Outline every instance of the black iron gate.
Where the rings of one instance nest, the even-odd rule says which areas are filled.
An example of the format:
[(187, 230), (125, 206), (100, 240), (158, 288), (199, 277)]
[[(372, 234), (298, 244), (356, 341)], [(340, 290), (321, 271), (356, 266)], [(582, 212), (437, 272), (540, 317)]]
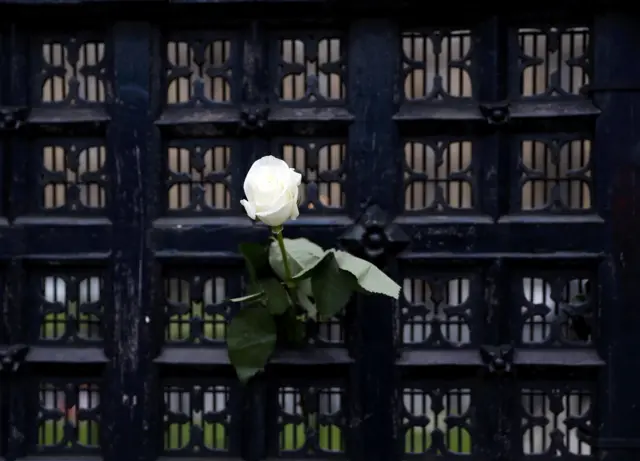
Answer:
[[(131, 2), (0, 0), (0, 270), (2, 293), (0, 404), (0, 456), (8, 460), (30, 457), (119, 461), (211, 457), (253, 460), (276, 457), (361, 460), (446, 459), (463, 456), (476, 460), (636, 460), (640, 458), (640, 312), (635, 304), (640, 286), (640, 130), (640, 21), (624, 13), (542, 2), (512, 15), (497, 5), (443, 5), (440, 12), (420, 1), (372, 2), (186, 0)], [(241, 291), (243, 269), (236, 248), (240, 241), (265, 239), (266, 231), (247, 220), (240, 206), (243, 177), (253, 160), (267, 153), (282, 156), (305, 175), (302, 218), (287, 226), (288, 237), (305, 236), (328, 248), (338, 243), (383, 265), (404, 285), (400, 304), (377, 298), (357, 299), (345, 318), (317, 326), (317, 334), (304, 351), (279, 351), (266, 373), (243, 389), (235, 380), (224, 349), (225, 322), (233, 312), (223, 300)]]

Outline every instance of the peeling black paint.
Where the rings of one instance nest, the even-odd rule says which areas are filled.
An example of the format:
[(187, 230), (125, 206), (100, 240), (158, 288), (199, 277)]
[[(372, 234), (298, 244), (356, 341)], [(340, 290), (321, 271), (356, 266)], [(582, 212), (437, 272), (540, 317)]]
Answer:
[(153, 290), (160, 288), (154, 283), (152, 253), (147, 241), (147, 232), (154, 212), (155, 194), (151, 187), (155, 183), (152, 179), (155, 172), (153, 165), (159, 161), (155, 129), (150, 111), (153, 88), (152, 71), (156, 67), (150, 53), (155, 46), (153, 33), (149, 23), (117, 23), (113, 30), (114, 43), (115, 99), (110, 108), (111, 121), (107, 131), (108, 145), (114, 159), (111, 173), (113, 182), (112, 197), (112, 281), (116, 354), (109, 368), (109, 405), (105, 405), (107, 430), (104, 440), (113, 440), (108, 452), (110, 459), (145, 459), (157, 448), (158, 422), (149, 420), (157, 403), (150, 400), (158, 395), (148, 387), (158, 382), (149, 381), (153, 374), (149, 353), (151, 337), (149, 329), (143, 318), (153, 315)]

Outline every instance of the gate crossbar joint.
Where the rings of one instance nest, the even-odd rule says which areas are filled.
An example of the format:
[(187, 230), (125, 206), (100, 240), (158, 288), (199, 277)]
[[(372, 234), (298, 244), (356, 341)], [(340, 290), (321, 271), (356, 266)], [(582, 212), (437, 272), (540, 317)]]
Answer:
[(480, 347), (480, 353), (483, 363), (490, 373), (501, 374), (510, 373), (512, 369), (515, 351), (512, 345), (500, 345), (498, 346), (484, 345)]
[(13, 131), (19, 129), (26, 121), (31, 110), (27, 107), (11, 106), (0, 106), (0, 131)]
[(7, 373), (11, 373), (16, 372), (25, 360), (29, 350), (29, 346), (22, 344), (14, 344), (16, 345), (11, 345), (0, 348), (0, 372)]

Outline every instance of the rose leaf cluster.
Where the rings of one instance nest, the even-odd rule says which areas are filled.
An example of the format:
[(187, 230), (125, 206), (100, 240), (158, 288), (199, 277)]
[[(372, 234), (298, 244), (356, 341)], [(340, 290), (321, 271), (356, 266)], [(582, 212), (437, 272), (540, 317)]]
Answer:
[(302, 176), (282, 160), (269, 155), (254, 162), (245, 178), (244, 189), (246, 198), (240, 201), (249, 217), (270, 227), (274, 237), (268, 244), (242, 243), (239, 249), (244, 259), (249, 278), (249, 286), (245, 296), (230, 300), (240, 304), (240, 309), (230, 321), (227, 331), (228, 356), (241, 382), (245, 383), (264, 369), (278, 344), (288, 347), (305, 344), (307, 321), (325, 320), (340, 314), (356, 292), (382, 295), (398, 299), (401, 287), (374, 265), (343, 251), (332, 249), (327, 250), (306, 239), (287, 239), (283, 237), (284, 223), (299, 216), (298, 203)]
[(400, 286), (374, 265), (343, 251), (333, 249), (325, 250), (305, 238), (295, 239), (283, 239), (288, 264), (293, 275), (289, 282), (286, 278), (285, 261), (277, 241), (265, 246), (257, 244), (242, 244), (240, 250), (244, 258), (250, 280), (247, 296), (231, 300), (242, 304), (240, 310), (230, 322), (227, 332), (228, 357), (235, 368), (240, 381), (245, 382), (263, 369), (274, 351), (278, 342), (294, 346), (296, 341), (304, 340), (307, 319), (324, 321), (341, 313), (355, 293), (376, 294), (398, 299), (400, 292)]

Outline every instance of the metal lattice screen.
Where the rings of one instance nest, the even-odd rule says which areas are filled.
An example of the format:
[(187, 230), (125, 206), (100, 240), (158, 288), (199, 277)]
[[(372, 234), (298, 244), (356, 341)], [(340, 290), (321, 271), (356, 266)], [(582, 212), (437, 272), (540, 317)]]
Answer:
[[(264, 57), (272, 131), (247, 134), (238, 129), (237, 109), (249, 99), (247, 49), (256, 45), (246, 27), (170, 27), (157, 27), (148, 77), (159, 85), (152, 98), (156, 142), (148, 183), (153, 229), (221, 226), (204, 237), (178, 234), (153, 240), (153, 304), (141, 319), (154, 327), (148, 360), (161, 371), (150, 375), (151, 410), (160, 429), (154, 433), (154, 455), (171, 457), (240, 456), (241, 406), (246, 395), (222, 362), (210, 364), (214, 373), (181, 372), (180, 366), (197, 368), (200, 357), (224, 357), (226, 323), (236, 310), (225, 299), (241, 295), (244, 284), (242, 267), (224, 249), (251, 232), (240, 225), (243, 175), (254, 158), (268, 152), (281, 157), (303, 174), (300, 234), (333, 246), (339, 226), (349, 227), (357, 220), (362, 172), (353, 167), (376, 159), (360, 158), (351, 119), (335, 129), (329, 116), (312, 115), (325, 109), (348, 114), (356, 84), (349, 72), (354, 61), (349, 26), (299, 31), (267, 26), (257, 42)], [(29, 58), (28, 95), (33, 130), (21, 145), (25, 178), (25, 198), (13, 217), (43, 218), (38, 232), (62, 221), (88, 242), (87, 258), (46, 258), (59, 251), (26, 239), (39, 256), (18, 271), (24, 279), (23, 337), (43, 354), (31, 369), (21, 402), (37, 399), (40, 405), (25, 404), (23, 429), (30, 434), (19, 444), (27, 455), (95, 456), (106, 450), (102, 414), (114, 395), (105, 383), (118, 336), (111, 250), (108, 229), (116, 207), (123, 207), (116, 185), (120, 154), (109, 143), (110, 108), (116, 101), (115, 32), (92, 30), (23, 34)], [(418, 230), (411, 236), (418, 247), (430, 236), (445, 236), (426, 252), (450, 252), (452, 261), (431, 262), (414, 247), (397, 260), (393, 274), (404, 289), (395, 311), (398, 354), (425, 353), (413, 366), (419, 370), (442, 351), (476, 351), (483, 346), (494, 319), (487, 316), (488, 293), (500, 290), (501, 314), (508, 317), (510, 341), (522, 350), (567, 351), (593, 349), (598, 331), (576, 332), (566, 306), (585, 305), (597, 315), (597, 270), (594, 264), (559, 261), (513, 263), (496, 289), (491, 258), (468, 261), (456, 241), (458, 224), (481, 217), (488, 226), (500, 226), (489, 203), (486, 133), (474, 127), (480, 117), (469, 117), (469, 126), (458, 130), (460, 120), (435, 118), (442, 130), (428, 126), (403, 129), (402, 106), (441, 110), (478, 104), (480, 90), (477, 24), (456, 28), (402, 27), (397, 37), (396, 68), (386, 69), (399, 80), (399, 136), (387, 155), (397, 158), (398, 209), (391, 212), (405, 228), (451, 219), (451, 228)], [(531, 217), (584, 219), (597, 211), (590, 127), (561, 129), (538, 123), (532, 110), (531, 125), (504, 133), (508, 170), (498, 186), (507, 206), (500, 211), (525, 223)], [(270, 375), (265, 389), (270, 455), (281, 457), (347, 457), (356, 430), (357, 391), (348, 360), (326, 376), (298, 368), (294, 360), (283, 375)], [(399, 381), (395, 423), (402, 458), (460, 454), (478, 456), (483, 432), (481, 383), (475, 372), (461, 377), (457, 371), (449, 378), (417, 373)], [(505, 27), (508, 92), (512, 103), (587, 101), (591, 38), (589, 25), (544, 27), (524, 24)], [(580, 433), (593, 422), (595, 388), (594, 379), (525, 377), (513, 381), (516, 408), (511, 414), (518, 459), (593, 459), (592, 447)], [(337, 318), (314, 326), (311, 347), (349, 356), (364, 318)], [(87, 349), (98, 354), (86, 371), (81, 362), (59, 363)], [(204, 118), (204, 129), (188, 118)], [(287, 110), (304, 114), (296, 119)], [(515, 242), (509, 252), (520, 253)]]

